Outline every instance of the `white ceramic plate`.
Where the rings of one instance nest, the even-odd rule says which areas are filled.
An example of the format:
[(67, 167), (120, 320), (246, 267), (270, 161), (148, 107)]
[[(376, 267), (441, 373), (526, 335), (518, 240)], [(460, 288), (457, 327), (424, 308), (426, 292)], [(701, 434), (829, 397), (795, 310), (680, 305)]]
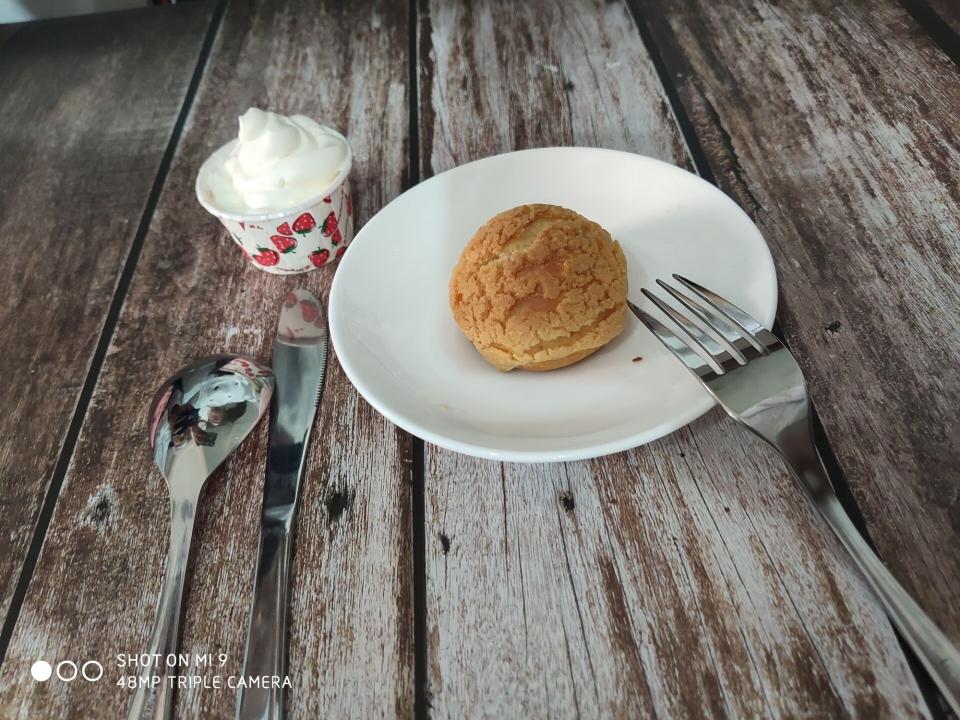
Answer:
[(456, 326), (448, 306), (448, 281), (462, 248), (480, 225), (498, 212), (527, 202), (564, 205), (603, 225), (621, 244), (628, 259), (629, 297), (644, 307), (652, 308), (639, 291), (674, 273), (685, 275), (727, 297), (770, 327), (776, 313), (776, 276), (770, 253), (757, 228), (735, 203), (715, 187), (684, 170), (650, 158), (616, 151), (582, 148), (549, 148), (509, 153), (466, 164), (421, 183), (388, 204), (360, 230), (337, 269), (330, 296), (330, 334), (342, 368), (364, 398), (390, 421), (427, 441), (474, 456), (524, 462), (557, 461), (594, 457), (645, 444), (689, 423), (713, 406), (712, 398), (631, 314), (624, 332), (608, 346), (579, 364), (548, 373), (497, 372), (482, 359)]

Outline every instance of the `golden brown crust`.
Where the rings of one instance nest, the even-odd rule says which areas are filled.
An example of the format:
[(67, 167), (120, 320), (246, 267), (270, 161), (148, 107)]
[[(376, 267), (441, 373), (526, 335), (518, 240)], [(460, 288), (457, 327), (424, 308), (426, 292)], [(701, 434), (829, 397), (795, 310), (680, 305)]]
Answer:
[(513, 369), (548, 370), (563, 367), (586, 357), (618, 335), (624, 327), (627, 286), (626, 260), (621, 248), (601, 226), (568, 209), (551, 205), (522, 205), (494, 216), (475, 233), (462, 253), (450, 279), (449, 298), (455, 320), (483, 357), (502, 372)]

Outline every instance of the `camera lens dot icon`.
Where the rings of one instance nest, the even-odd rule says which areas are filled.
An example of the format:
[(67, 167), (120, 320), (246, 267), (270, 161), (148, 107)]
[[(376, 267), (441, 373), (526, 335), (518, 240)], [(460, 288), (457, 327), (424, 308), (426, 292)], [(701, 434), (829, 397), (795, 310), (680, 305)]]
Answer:
[(42, 660), (37, 660), (31, 667), (31, 674), (34, 679), (39, 682), (46, 682), (52, 676), (52, 667), (49, 662)]

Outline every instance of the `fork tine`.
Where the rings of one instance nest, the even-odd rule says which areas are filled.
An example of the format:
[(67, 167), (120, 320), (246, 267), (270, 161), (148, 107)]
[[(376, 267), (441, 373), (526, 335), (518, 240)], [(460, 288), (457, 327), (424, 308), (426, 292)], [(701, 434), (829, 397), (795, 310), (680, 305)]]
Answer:
[(743, 331), (745, 337), (765, 354), (770, 350), (780, 345), (780, 341), (762, 325), (751, 316), (738, 307), (722, 297), (687, 278), (673, 273), (674, 279), (681, 283), (715, 310), (725, 316)]
[(659, 339), (661, 343), (693, 372), (702, 378), (708, 378), (717, 374), (708, 364), (704, 362), (700, 355), (655, 318), (647, 313), (627, 299), (627, 305), (636, 317)]
[(701, 322), (721, 336), (734, 352), (734, 355), (741, 364), (745, 364), (748, 360), (756, 358), (763, 352), (759, 347), (755, 347), (752, 340), (745, 338), (743, 332), (723, 316), (715, 313), (660, 279), (656, 279), (656, 283), (698, 318)]
[(705, 353), (706, 358), (718, 374), (722, 374), (739, 366), (739, 362), (731, 356), (727, 350), (684, 315), (666, 303), (657, 296), (645, 288), (641, 288), (641, 292), (674, 322), (694, 344), (698, 348)]

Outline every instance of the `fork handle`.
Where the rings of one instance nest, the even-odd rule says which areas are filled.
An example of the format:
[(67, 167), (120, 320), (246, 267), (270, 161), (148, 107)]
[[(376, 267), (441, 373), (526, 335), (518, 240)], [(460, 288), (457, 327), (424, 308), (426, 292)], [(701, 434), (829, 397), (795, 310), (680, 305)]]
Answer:
[(872, 588), (888, 616), (920, 660), (955, 713), (960, 714), (960, 652), (903, 588), (873, 551), (854, 525), (837, 497), (808, 431), (805, 442), (783, 442), (789, 438), (778, 438), (777, 446), (791, 470), (804, 486), (817, 509), (840, 541)]

